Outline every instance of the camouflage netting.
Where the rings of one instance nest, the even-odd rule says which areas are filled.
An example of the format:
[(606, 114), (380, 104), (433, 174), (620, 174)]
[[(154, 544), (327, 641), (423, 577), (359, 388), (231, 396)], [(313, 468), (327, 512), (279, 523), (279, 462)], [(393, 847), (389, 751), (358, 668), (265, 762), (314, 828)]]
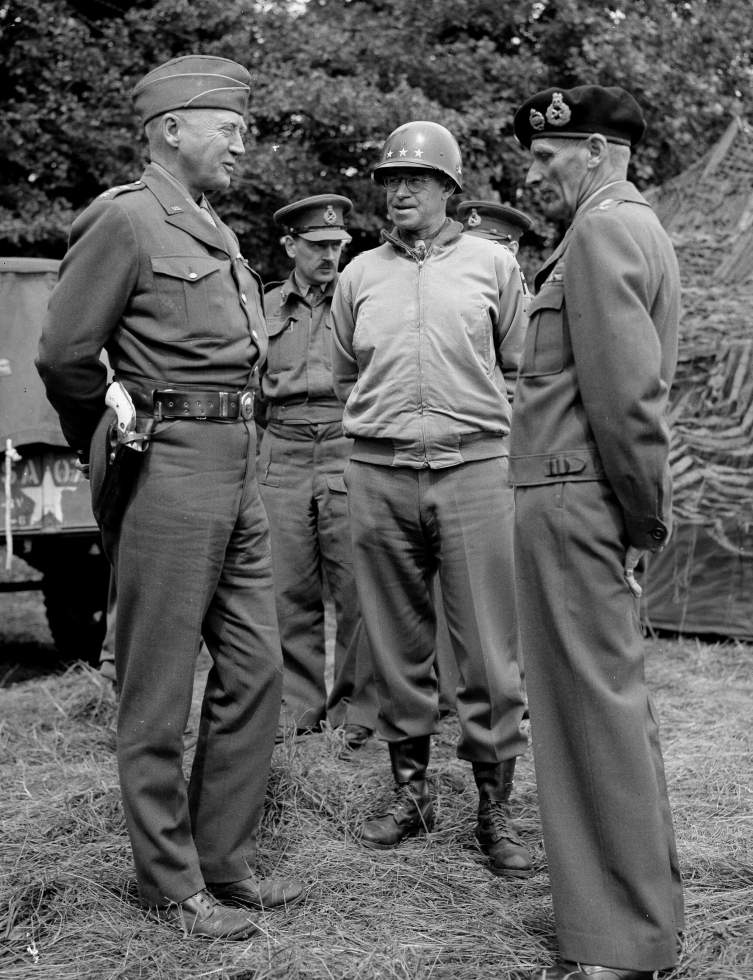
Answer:
[(702, 527), (719, 545), (738, 556), (753, 557), (753, 164), (753, 129), (736, 116), (719, 143), (689, 169), (648, 196), (674, 243), (680, 263), (683, 292), (683, 311), (678, 368), (672, 398), (673, 443), (671, 457), (675, 482), (675, 513), (679, 522)]

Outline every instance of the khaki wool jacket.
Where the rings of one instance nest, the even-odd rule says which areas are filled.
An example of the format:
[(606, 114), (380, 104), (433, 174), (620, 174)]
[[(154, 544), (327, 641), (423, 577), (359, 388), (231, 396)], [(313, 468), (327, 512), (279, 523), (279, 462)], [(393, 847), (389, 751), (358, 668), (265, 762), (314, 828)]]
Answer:
[(649, 204), (630, 182), (621, 181), (601, 189), (583, 205), (559, 245), (535, 278), (536, 293), (528, 311), (530, 319), (517, 383), (511, 434), (511, 480), (517, 487), (590, 480), (607, 481), (621, 506), (630, 543), (641, 549), (655, 550), (665, 544), (671, 524), (671, 482), (669, 466), (668, 394), (676, 366), (679, 313), (679, 271), (672, 244)]
[(146, 388), (187, 386), (236, 389), (248, 387), (267, 350), (261, 282), (240, 253), (237, 238), (210, 208), (215, 227), (200, 214), (177, 183), (150, 163), (139, 181), (103, 192), (75, 221), (41, 338), (37, 366), (71, 447), (85, 453), (103, 411), (108, 372), (99, 357), (104, 348), (117, 379)]

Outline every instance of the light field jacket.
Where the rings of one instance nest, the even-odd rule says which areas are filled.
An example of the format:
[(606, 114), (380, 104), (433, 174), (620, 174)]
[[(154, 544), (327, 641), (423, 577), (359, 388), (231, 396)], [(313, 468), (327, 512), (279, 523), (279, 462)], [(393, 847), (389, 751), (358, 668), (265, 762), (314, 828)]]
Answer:
[(384, 465), (439, 468), (508, 454), (512, 392), (524, 338), (526, 299), (517, 262), (508, 250), (491, 241), (463, 234), (460, 223), (449, 220), (423, 255), (404, 244), (395, 233), (383, 233), (383, 244), (356, 257), (342, 272), (332, 302), (331, 319), (333, 334), (333, 383), (335, 392), (345, 404), (343, 423), (345, 432), (356, 439), (352, 458)]

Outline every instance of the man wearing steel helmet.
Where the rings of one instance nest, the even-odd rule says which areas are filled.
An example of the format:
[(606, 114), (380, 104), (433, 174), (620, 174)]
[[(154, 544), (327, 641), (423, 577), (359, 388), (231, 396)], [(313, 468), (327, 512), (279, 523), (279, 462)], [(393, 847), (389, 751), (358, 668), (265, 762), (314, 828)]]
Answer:
[[(38, 366), (69, 442), (91, 469), (92, 497), (117, 584), (115, 661), (119, 693), (117, 753), (123, 804), (141, 900), (156, 913), (194, 936), (241, 940), (256, 931), (255, 921), (244, 907), (284, 906), (302, 893), (300, 883), (258, 878), (254, 873), (258, 833), (280, 705), (282, 662), (275, 610), (268, 525), (255, 476), (255, 436), (251, 392), (267, 347), (260, 283), (241, 254), (237, 240), (204, 196), (227, 188), (243, 150), (250, 76), (242, 66), (225, 58), (191, 55), (169, 61), (148, 73), (135, 87), (132, 100), (148, 135), (150, 161), (139, 181), (106, 191), (75, 220), (41, 340)], [(191, 709), (196, 659), (202, 637), (213, 659), (205, 687), (197, 745), (188, 784), (183, 776), (183, 732)], [(105, 506), (103, 488), (111, 482), (122, 496), (122, 507)], [(118, 383), (109, 393), (101, 349), (106, 349)], [(119, 482), (111, 479), (113, 458), (120, 460)], [(127, 488), (121, 481), (127, 470), (134, 477)]]
[[(343, 246), (351, 240), (344, 222), (353, 205), (346, 196), (320, 193), (277, 209), (273, 219), (284, 231), (282, 243), (294, 267), (286, 281), (270, 286), (265, 295), (269, 351), (260, 377), (266, 424), (258, 461), (260, 489), (270, 523), (276, 595), (284, 664), (281, 736), (287, 728), (302, 733), (316, 731), (325, 719), (342, 728), (347, 750), (361, 747), (374, 729), (376, 712), (369, 653), (361, 623), (352, 566), (346, 492), (342, 476), (352, 443), (342, 432), (342, 404), (332, 391), (331, 340), (328, 318)], [(333, 685), (328, 699), (325, 677), (324, 582), (334, 602), (336, 622)]]
[(460, 149), (451, 134), (437, 123), (415, 121), (398, 128), (386, 141), (373, 178), (384, 186), (392, 228), (379, 247), (358, 256), (343, 271), (332, 303), (334, 390), (345, 400), (344, 428), (355, 440), (347, 475), (356, 579), (375, 669), (380, 706), (380, 732), (388, 742), (397, 793), (390, 809), (363, 824), (361, 839), (367, 847), (388, 848), (433, 826), (433, 808), (427, 778), (431, 734), (436, 730), (437, 715), (432, 580), (437, 575), (460, 677), (456, 706), (461, 729), (458, 756), (471, 762), (480, 795), (476, 836), (495, 874), (522, 878), (531, 872), (530, 855), (510, 824), (509, 801), (516, 759), (528, 746), (521, 727), (524, 706), (518, 662), (511, 554), (512, 496), (507, 480), (510, 397), (525, 327), (523, 288), (513, 255), (493, 242), (462, 234), (462, 225), (446, 217), (447, 200), (462, 184)]
[(661, 549), (669, 536), (671, 513), (667, 401), (676, 361), (679, 308), (678, 267), (671, 243), (645, 199), (626, 178), (629, 155), (644, 131), (643, 112), (628, 92), (591, 85), (538, 92), (516, 112), (515, 136), (534, 155), (527, 178), (549, 216), (571, 219), (565, 236), (538, 274), (516, 392), (511, 435), (511, 476), (516, 489), (515, 553), (521, 633), (544, 841), (547, 853), (561, 963), (535, 974), (545, 980), (645, 980), (676, 963), (678, 935), (683, 928), (683, 897), (655, 714), (645, 682), (636, 567), (644, 552)]

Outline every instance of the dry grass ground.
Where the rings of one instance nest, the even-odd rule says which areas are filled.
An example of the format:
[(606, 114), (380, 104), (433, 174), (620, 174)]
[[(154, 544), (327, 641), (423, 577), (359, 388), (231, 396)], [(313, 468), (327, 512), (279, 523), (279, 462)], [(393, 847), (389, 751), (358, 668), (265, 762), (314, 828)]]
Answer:
[[(360, 821), (389, 786), (387, 752), (374, 740), (350, 761), (340, 759), (341, 737), (334, 730), (277, 747), (260, 847), (263, 870), (302, 878), (310, 885), (306, 903), (286, 913), (260, 914), (260, 934), (247, 944), (184, 940), (178, 933), (146, 919), (137, 904), (114, 762), (114, 707), (96, 672), (79, 664), (60, 674), (24, 675), (0, 666), (0, 976), (5, 980), (85, 978), (89, 980), (231, 980), (503, 980), (513, 971), (549, 961), (556, 952), (546, 864), (541, 845), (531, 758), (521, 761), (515, 793), (519, 827), (534, 852), (536, 872), (528, 881), (512, 883), (490, 877), (472, 839), (475, 798), (469, 768), (454, 757), (455, 721), (445, 720), (435, 741), (433, 765), (438, 817), (434, 833), (391, 852), (375, 853), (361, 848), (353, 836)], [(753, 872), (750, 847), (753, 828), (753, 751), (751, 725), (753, 649), (742, 645), (654, 639), (648, 643), (648, 671), (663, 722), (663, 743), (687, 893), (688, 926), (682, 964), (667, 980), (751, 980), (753, 976)]]

